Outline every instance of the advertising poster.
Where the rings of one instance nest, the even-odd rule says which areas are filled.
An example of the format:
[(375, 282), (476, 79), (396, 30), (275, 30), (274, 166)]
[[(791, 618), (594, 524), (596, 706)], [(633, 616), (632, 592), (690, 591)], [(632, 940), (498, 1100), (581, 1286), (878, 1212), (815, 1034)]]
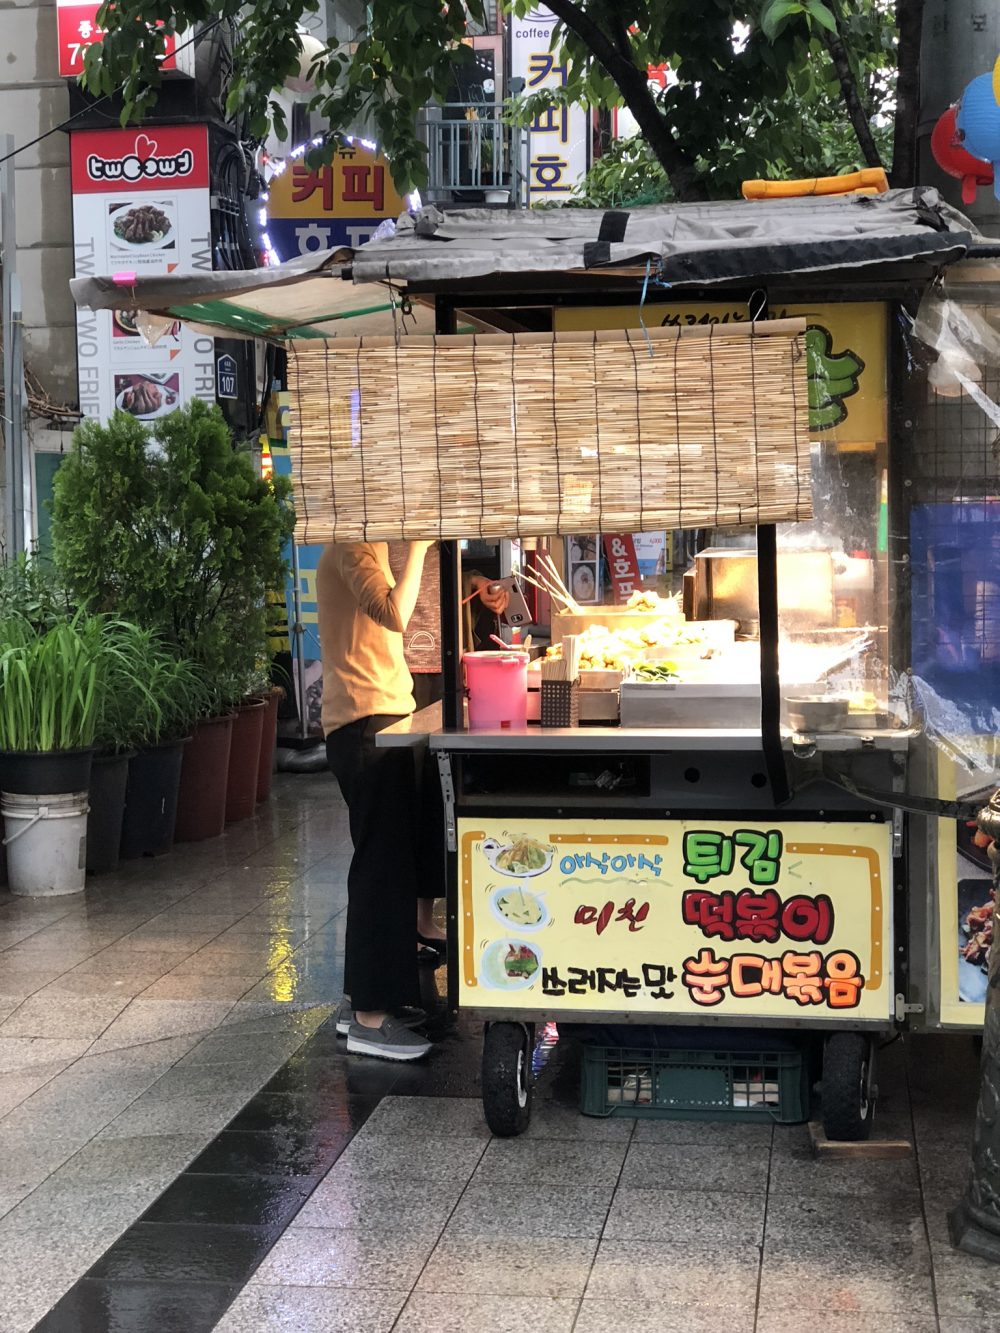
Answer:
[[(70, 134), (75, 276), (147, 275), (213, 270), (207, 127), (184, 125), (149, 129), (81, 131)], [(83, 415), (106, 421), (116, 408), (149, 422), (195, 397), (216, 402), (215, 340), (176, 323), (151, 347), (142, 336), (134, 312), (77, 310), (77, 346), (80, 408)]]
[(382, 220), (397, 217), (408, 207), (394, 186), (386, 158), (358, 142), (336, 154), (332, 163), (313, 169), (302, 160), (290, 159), (284, 169), (272, 177), (268, 186), (267, 214), (269, 240), (280, 262), (338, 246), (356, 247), (366, 243)]
[(602, 546), (599, 534), (570, 536), (566, 540), (567, 585), (574, 599), (580, 604), (595, 604), (602, 602)]
[[(528, 125), (527, 201), (529, 206), (542, 201), (549, 203), (564, 201), (585, 175), (589, 166), (590, 112), (585, 106), (575, 105), (546, 109)], [(524, 93), (528, 95), (550, 88), (562, 87), (566, 81), (566, 68), (560, 63), (558, 51), (550, 49), (557, 18), (545, 5), (532, 7), (523, 17), (509, 19), (511, 38), (511, 76), (524, 79)]]
[(586, 1014), (712, 1015), (713, 1019), (885, 1021), (891, 1012), (891, 831), (886, 824), (825, 823), (735, 824), (722, 821), (652, 821), (544, 819), (506, 820), (466, 817), (459, 819), (460, 887), (459, 937), (461, 1002), (466, 1007)]
[[(299, 609), (298, 623), (302, 626), (302, 635), (291, 632), (297, 621), (295, 600), (296, 584), (292, 569), (293, 553), (290, 541), (284, 553), (289, 569), (283, 597), (291, 658), (296, 663), (302, 658), (301, 680), (297, 667), (292, 673), (299, 716), (306, 719), (306, 733), (322, 737), (321, 705), (322, 701), (322, 668), (318, 629), (318, 609), (316, 587), (316, 570), (323, 549), (321, 545), (297, 546)], [(290, 395), (283, 390), (270, 396), (265, 419), (265, 426), (275, 475), (290, 477), (293, 471), (288, 440), (290, 408)]]
[[(937, 823), (938, 931), (940, 950), (940, 1018), (943, 1024), (981, 1029), (984, 1019), (988, 969), (993, 942), (994, 900), (989, 852), (990, 840), (980, 833), (973, 820), (938, 819)], [(985, 805), (1000, 784), (1000, 772), (993, 775), (980, 771), (976, 776), (964, 771), (950, 755), (938, 755), (938, 797), (945, 800), (957, 800), (973, 806)], [(995, 747), (994, 737), (979, 737), (981, 762), (986, 763), (986, 753)], [(972, 738), (966, 736), (960, 743), (969, 750)]]

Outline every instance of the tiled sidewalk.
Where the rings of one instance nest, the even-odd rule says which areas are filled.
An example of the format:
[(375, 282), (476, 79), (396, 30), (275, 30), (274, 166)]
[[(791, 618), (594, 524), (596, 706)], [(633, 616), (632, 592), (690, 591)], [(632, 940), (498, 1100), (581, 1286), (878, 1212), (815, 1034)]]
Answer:
[(45, 1315), (40, 1333), (191, 1333), (217, 1325), (224, 1333), (418, 1333), (570, 1333), (931, 1333), (1000, 1333), (1000, 1270), (950, 1250), (944, 1217), (963, 1189), (979, 1065), (968, 1037), (899, 1040), (882, 1053), (880, 1126), (916, 1144), (911, 1160), (838, 1164), (813, 1160), (805, 1128), (591, 1120), (579, 1116), (573, 1047), (563, 1042), (545, 1073), (530, 1131), (518, 1141), (491, 1140), (478, 1104), (479, 1031), (466, 1023), (442, 1041), (427, 1064), (403, 1068), (347, 1057), (328, 1020), (340, 988), (348, 840), (344, 813), (328, 776), (282, 778), (267, 811), (218, 840), (92, 883), (85, 900), (34, 904), (0, 897), (0, 1333), (27, 1333)]
[(845, 1333), (985, 1333), (1000, 1329), (1000, 1270), (950, 1250), (944, 1219), (963, 1187), (978, 1067), (970, 1041), (926, 1037), (884, 1052), (882, 1134), (905, 1135), (918, 1149), (911, 1160), (817, 1162), (804, 1127), (585, 1119), (576, 1112), (573, 1062), (545, 1089), (527, 1134), (518, 1140), (490, 1139), (476, 1098), (386, 1096), (270, 1251), (219, 1325), (220, 1333), (266, 1333), (278, 1329), (415, 1333), (681, 1333), (800, 1333), (805, 1329)]
[(94, 878), (81, 898), (27, 901), (0, 892), (0, 1273), (0, 1331), (27, 1330), (171, 1181), (325, 1018), (340, 992), (348, 846), (345, 813), (326, 774), (278, 779), (275, 796), (262, 813), (215, 842), (178, 848), (163, 859), (130, 863), (114, 876)]

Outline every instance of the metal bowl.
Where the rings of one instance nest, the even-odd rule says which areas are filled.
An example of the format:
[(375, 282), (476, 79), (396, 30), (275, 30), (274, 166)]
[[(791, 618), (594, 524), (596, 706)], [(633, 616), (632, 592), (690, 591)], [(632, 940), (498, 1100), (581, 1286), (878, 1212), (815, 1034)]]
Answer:
[(787, 700), (789, 723), (795, 731), (808, 733), (834, 730), (842, 726), (848, 717), (849, 704), (847, 699), (828, 695), (808, 695), (790, 696)]

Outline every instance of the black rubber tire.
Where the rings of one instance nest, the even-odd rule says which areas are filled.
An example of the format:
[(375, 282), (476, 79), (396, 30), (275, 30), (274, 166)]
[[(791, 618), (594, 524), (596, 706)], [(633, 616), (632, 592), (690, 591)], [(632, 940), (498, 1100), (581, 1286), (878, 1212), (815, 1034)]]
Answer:
[(514, 1137), (524, 1132), (530, 1122), (532, 1098), (531, 1058), (533, 1037), (530, 1027), (511, 1022), (495, 1022), (488, 1025), (484, 1037), (482, 1064), (482, 1099), (486, 1123), (493, 1134), (502, 1137)]
[(874, 1047), (869, 1037), (857, 1032), (838, 1032), (830, 1035), (826, 1040), (823, 1059), (822, 1100), (823, 1126), (827, 1139), (835, 1141), (863, 1141), (870, 1137), (874, 1113), (873, 1071)]

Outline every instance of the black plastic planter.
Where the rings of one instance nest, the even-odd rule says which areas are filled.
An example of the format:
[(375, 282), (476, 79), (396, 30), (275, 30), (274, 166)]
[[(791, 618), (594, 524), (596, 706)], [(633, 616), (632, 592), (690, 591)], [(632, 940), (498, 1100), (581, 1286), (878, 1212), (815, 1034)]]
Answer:
[(93, 750), (88, 748), (62, 751), (34, 752), (0, 752), (0, 790), (22, 795), (65, 794), (87, 790), (90, 780)]
[(122, 860), (161, 855), (170, 850), (174, 840), (179, 783), (185, 740), (167, 743), (138, 753), (130, 759), (120, 852)]
[(119, 864), (126, 791), (131, 753), (95, 755), (91, 772), (89, 794), (90, 811), (88, 816), (86, 869), (93, 873), (107, 873), (115, 870)]

